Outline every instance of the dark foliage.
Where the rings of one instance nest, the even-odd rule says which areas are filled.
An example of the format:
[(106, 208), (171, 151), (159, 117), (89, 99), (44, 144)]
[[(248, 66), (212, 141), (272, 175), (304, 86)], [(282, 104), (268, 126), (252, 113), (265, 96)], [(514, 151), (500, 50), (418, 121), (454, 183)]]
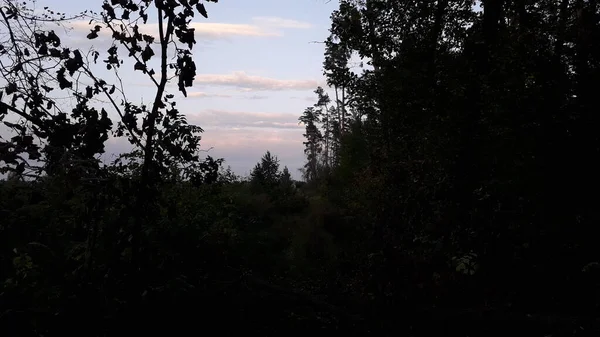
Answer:
[[(431, 1), (341, 0), (325, 42), (324, 71), (329, 87), (315, 89), (316, 101), (298, 119), (306, 127), (304, 182), (295, 182), (270, 151), (258, 162), (249, 179), (241, 179), (222, 167), (224, 160), (200, 156), (200, 127), (188, 125), (167, 88), (167, 70), (173, 68), (178, 89), (185, 96), (196, 74), (191, 50), (195, 42), (190, 20), (196, 14), (207, 17), (205, 3), (197, 0), (105, 1), (101, 13), (87, 12), (72, 18), (48, 10), (40, 15), (21, 3), (5, 0), (0, 6), (0, 75), (0, 119), (14, 134), (0, 139), (0, 169), (11, 176), (0, 184), (0, 331), (3, 336), (98, 336), (201, 333), (279, 335), (305, 335), (317, 332), (345, 335), (470, 336), (597, 336), (600, 332), (600, 256), (596, 241), (600, 146), (594, 89), (600, 77), (600, 7), (595, 0), (541, 0)], [(105, 53), (69, 49), (52, 30), (30, 30), (34, 22), (68, 23), (75, 17), (91, 20), (89, 40), (108, 30), (114, 42)], [(155, 84), (155, 98), (149, 106), (128, 101), (119, 82), (110, 84), (94, 75), (89, 64), (102, 62), (112, 71), (129, 64)], [(129, 140), (135, 149), (107, 166), (97, 160), (111, 131)], [(151, 14), (159, 19), (156, 37), (139, 33)], [(76, 100), (68, 110), (53, 95), (60, 90)], [(350, 70), (353, 57), (363, 58), (360, 71)], [(108, 101), (102, 109), (92, 103), (100, 96)]]

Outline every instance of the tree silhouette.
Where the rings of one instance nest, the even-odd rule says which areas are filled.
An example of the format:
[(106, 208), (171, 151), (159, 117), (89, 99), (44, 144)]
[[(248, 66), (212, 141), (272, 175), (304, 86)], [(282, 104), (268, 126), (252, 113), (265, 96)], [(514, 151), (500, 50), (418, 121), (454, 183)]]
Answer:
[(280, 179), (279, 165), (279, 161), (276, 156), (272, 156), (270, 152), (267, 151), (253, 169), (251, 173), (251, 182), (256, 185), (264, 187), (271, 188), (277, 185)]
[[(88, 12), (72, 17), (46, 9), (39, 13), (35, 12), (19, 2), (5, 1), (0, 8), (1, 21), (6, 33), (0, 42), (1, 73), (3, 84), (0, 94), (0, 120), (12, 130), (14, 136), (8, 140), (2, 139), (0, 146), (0, 162), (4, 162), (0, 169), (3, 174), (10, 171), (20, 175), (35, 177), (43, 173), (51, 175), (74, 170), (73, 163), (80, 163), (79, 168), (87, 167), (87, 177), (99, 167), (94, 155), (104, 152), (104, 143), (107, 139), (112, 123), (104, 109), (97, 109), (91, 105), (100, 95), (104, 95), (103, 88), (107, 83), (98, 81), (89, 87), (78, 83), (90, 73), (85, 59), (86, 55), (80, 51), (67, 48), (53, 30), (36, 29), (41, 23), (52, 22), (60, 26), (71, 20), (84, 17)], [(66, 107), (57, 99), (62, 95), (72, 96), (76, 102), (72, 107)]]
[[(246, 179), (238, 177), (218, 159), (202, 155), (199, 127), (189, 125), (175, 104), (181, 94), (168, 92), (171, 79), (184, 97), (195, 76), (193, 15), (207, 16), (204, 2), (193, 0), (104, 1), (100, 14), (88, 11), (73, 17), (8, 0), (0, 5), (0, 118), (10, 134), (0, 140), (0, 169), (10, 177), (0, 183), (0, 330), (7, 336), (122, 335), (177, 334), (216, 329), (222, 334), (309, 335), (316, 331), (352, 336), (410, 335), (503, 336), (507, 334), (597, 336), (600, 329), (600, 255), (597, 248), (599, 144), (594, 84), (600, 79), (600, 10), (597, 1), (569, 0), (552, 1), (342, 0), (333, 14), (322, 67), (328, 86), (315, 88), (316, 102), (301, 113), (306, 161), (301, 171), (306, 182), (294, 182), (287, 167), (280, 171), (279, 159), (267, 150)], [(70, 49), (56, 32), (72, 20), (91, 20), (88, 38), (111, 37), (106, 51)], [(154, 85), (149, 105), (128, 100), (121, 80), (123, 67), (131, 67)], [(110, 132), (133, 143), (133, 151), (104, 166), (97, 159)], [(114, 83), (93, 74), (93, 61), (115, 73)], [(60, 97), (71, 96), (71, 106)]]

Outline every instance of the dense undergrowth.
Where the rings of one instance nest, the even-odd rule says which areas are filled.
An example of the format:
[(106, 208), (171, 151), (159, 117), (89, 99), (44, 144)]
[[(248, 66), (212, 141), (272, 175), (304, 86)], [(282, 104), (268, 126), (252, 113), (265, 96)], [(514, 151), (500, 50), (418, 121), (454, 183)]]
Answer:
[[(200, 333), (209, 329), (223, 333), (302, 334), (318, 331), (356, 335), (388, 332), (439, 333), (446, 329), (454, 333), (500, 333), (530, 328), (532, 332), (555, 331), (583, 332), (594, 327), (595, 289), (597, 266), (583, 263), (570, 268), (555, 264), (544, 257), (523, 262), (524, 258), (541, 252), (534, 246), (523, 252), (525, 243), (495, 241), (495, 251), (515, 251), (509, 263), (483, 262), (474, 255), (458, 256), (456, 244), (447, 245), (423, 234), (414, 234), (394, 256), (373, 249), (369, 216), (362, 208), (342, 207), (335, 202), (354, 196), (340, 192), (330, 199), (320, 194), (316, 186), (279, 186), (259, 192), (251, 182), (231, 182), (197, 186), (186, 183), (160, 185), (158, 207), (151, 225), (144, 227), (142, 262), (137, 273), (131, 260), (130, 235), (132, 197), (125, 180), (118, 178), (72, 189), (59, 180), (50, 178), (35, 182), (4, 181), (0, 188), (2, 289), (0, 293), (3, 331), (9, 336), (77, 334), (88, 336), (111, 336), (129, 333)], [(576, 250), (569, 249), (561, 253), (576, 254)]]

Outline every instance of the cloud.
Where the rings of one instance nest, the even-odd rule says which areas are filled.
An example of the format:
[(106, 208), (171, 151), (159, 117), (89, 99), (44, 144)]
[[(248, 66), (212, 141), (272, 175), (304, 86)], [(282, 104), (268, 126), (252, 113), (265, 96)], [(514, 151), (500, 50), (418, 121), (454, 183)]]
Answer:
[(316, 99), (315, 97), (307, 96), (304, 97), (292, 96), (291, 99), (300, 100), (316, 103)]
[[(220, 23), (192, 23), (190, 27), (195, 28), (195, 37), (202, 39), (225, 39), (235, 37), (279, 37), (284, 35), (281, 31), (271, 30), (256, 25), (244, 24)], [(156, 31), (155, 29), (150, 31)], [(153, 27), (148, 27), (152, 29)]]
[(302, 128), (298, 123), (298, 116), (288, 113), (243, 112), (210, 109), (200, 112), (186, 115), (189, 123), (198, 125), (206, 129), (214, 130), (251, 128), (289, 130), (301, 130)]
[(255, 17), (251, 19), (259, 26), (296, 29), (309, 29), (313, 27), (310, 23), (298, 21), (297, 20), (285, 19), (277, 17)]
[(230, 165), (235, 173), (244, 175), (248, 174), (253, 167), (268, 150), (280, 159), (280, 167), (288, 166), (292, 174), (297, 180), (301, 176), (296, 170), (304, 165), (304, 149), (302, 132), (298, 130), (288, 130), (272, 129), (268, 130), (248, 129), (231, 129), (227, 130), (208, 130), (203, 134), (201, 143), (203, 148), (212, 148), (208, 155), (220, 158), (224, 158), (226, 162), (225, 165)]
[[(307, 29), (312, 27), (310, 23), (276, 17), (255, 17), (251, 19), (252, 23), (227, 23), (205, 22), (194, 22), (190, 23), (190, 27), (195, 29), (195, 38), (201, 40), (217, 40), (228, 39), (236, 37), (280, 37), (284, 36), (284, 30), (289, 29)], [(65, 24), (71, 31), (80, 36), (75, 36), (79, 43), (86, 39), (85, 37), (96, 24), (96, 23), (89, 24), (88, 20), (76, 20)], [(139, 30), (142, 34), (156, 35), (159, 26), (155, 23), (140, 25)], [(111, 33), (107, 28), (102, 28), (99, 34), (99, 41), (110, 39)], [(103, 23), (98, 25), (104, 27)]]
[[(235, 37), (272, 37), (283, 36), (283, 32), (263, 26), (248, 24), (224, 23), (192, 22), (189, 27), (195, 29), (195, 37), (198, 39), (207, 39), (209, 40), (224, 39)], [(89, 24), (89, 21), (76, 20), (67, 24), (69, 29), (77, 33), (83, 33), (87, 34), (97, 23)], [(141, 34), (156, 35), (158, 31), (158, 24), (149, 23), (140, 26), (139, 30)], [(105, 28), (103, 24), (98, 24), (102, 27), (98, 36), (107, 38), (111, 36), (109, 29)]]
[(315, 80), (285, 80), (249, 75), (242, 71), (238, 71), (230, 74), (203, 74), (197, 75), (194, 83), (200, 85), (214, 85), (235, 87), (243, 91), (251, 91), (270, 90), (274, 91), (289, 90), (314, 90), (320, 83)]
[(188, 122), (201, 126), (206, 130), (203, 134), (201, 144), (204, 149), (212, 148), (209, 154), (214, 157), (223, 157), (226, 161), (226, 165), (230, 165), (237, 174), (247, 174), (267, 150), (279, 157), (281, 166), (288, 166), (294, 178), (301, 178), (297, 171), (304, 163), (303, 127), (298, 124), (298, 115), (289, 113), (247, 112), (209, 109), (191, 114), (186, 114)]
[(244, 98), (252, 100), (259, 100), (266, 99), (270, 98), (268, 96), (258, 95), (252, 95), (250, 96), (245, 96)]
[(188, 92), (187, 95), (188, 98), (234, 98), (252, 100), (262, 100), (270, 98), (268, 97), (270, 96), (260, 95), (252, 95), (248, 96), (238, 95), (223, 94), (203, 92)]
[[(216, 158), (225, 158), (225, 166), (230, 165), (236, 174), (247, 175), (253, 167), (257, 163), (267, 150), (280, 159), (280, 167), (287, 166), (294, 178), (299, 179), (300, 175), (297, 170), (303, 165), (305, 159), (303, 151), (304, 147), (303, 142), (302, 130), (272, 128), (268, 129), (248, 128), (216, 128), (206, 128), (206, 130), (202, 135), (201, 148), (205, 150), (210, 149), (206, 154)], [(102, 157), (105, 163), (109, 163), (115, 159), (117, 154), (130, 151), (132, 147), (125, 138), (110, 138), (106, 143), (106, 152)], [(188, 115), (189, 122), (198, 124), (202, 126), (207, 125), (206, 120), (199, 115)], [(281, 114), (231, 113), (226, 116), (254, 115), (259, 116), (273, 115), (273, 119), (282, 118)], [(221, 112), (222, 117), (226, 115)]]
[(188, 92), (187, 95), (188, 98), (210, 98), (214, 97), (225, 98), (229, 98), (233, 97), (233, 96), (225, 94), (207, 93), (205, 92)]

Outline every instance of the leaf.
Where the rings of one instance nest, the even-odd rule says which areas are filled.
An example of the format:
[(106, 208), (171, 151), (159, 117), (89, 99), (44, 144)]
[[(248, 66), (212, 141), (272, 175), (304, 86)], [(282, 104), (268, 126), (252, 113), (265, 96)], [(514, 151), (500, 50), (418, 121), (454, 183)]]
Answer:
[(40, 158), (41, 158), (41, 154), (39, 153), (37, 149), (33, 149), (28, 151), (29, 159), (32, 160), (36, 160)]
[(58, 79), (60, 89), (71, 88), (72, 86), (72, 82), (68, 81), (65, 77), (64, 72), (65, 74), (66, 69), (63, 67), (64, 68), (60, 68), (57, 72), (57, 81)]
[(144, 64), (138, 61), (134, 66), (134, 70), (138, 70), (145, 71), (146, 67)]
[(114, 9), (110, 4), (106, 3), (104, 3), (102, 7), (106, 12), (106, 15), (111, 19), (115, 19), (116, 17), (116, 15)]
[(61, 43), (61, 41), (54, 31), (50, 31), (47, 36), (48, 40), (48, 42), (50, 42), (52, 43), (54, 47), (59, 47)]
[(208, 15), (206, 10), (203, 4), (202, 3), (198, 3), (196, 6), (196, 8), (201, 15), (206, 18), (208, 18)]
[(60, 57), (61, 55), (60, 51), (56, 48), (51, 48), (50, 50), (49, 48), (50, 55), (53, 57)]
[(18, 174), (22, 174), (24, 172), (25, 168), (25, 164), (26, 163), (22, 162), (21, 163), (20, 162), (16, 168), (16, 170)]
[(87, 38), (91, 40), (96, 38), (98, 37), (98, 33), (96, 31), (92, 30), (87, 36)]
[(10, 82), (5, 88), (7, 96), (8, 95), (10, 95), (17, 91), (17, 86), (14, 82)]
[(153, 36), (144, 34), (143, 33), (142, 38), (146, 43), (150, 44), (154, 42), (155, 38)]
[(47, 55), (48, 53), (48, 47), (44, 44), (43, 44), (39, 47), (38, 52), (38, 54), (41, 55)]
[(131, 1), (124, 7), (133, 12), (135, 12), (139, 10), (139, 6), (132, 1)]
[(143, 51), (141, 56), (142, 56), (143, 61), (146, 62), (151, 59), (151, 57), (155, 55), (155, 54), (152, 49), (148, 44)]
[(74, 57), (69, 59), (65, 63), (66, 68), (71, 76), (84, 65), (83, 59), (81, 54), (78, 49), (73, 51)]
[(22, 132), (26, 131), (25, 130), (24, 126), (19, 124), (9, 122), (5, 121), (3, 123), (7, 126), (11, 128), (13, 128), (17, 129)]

